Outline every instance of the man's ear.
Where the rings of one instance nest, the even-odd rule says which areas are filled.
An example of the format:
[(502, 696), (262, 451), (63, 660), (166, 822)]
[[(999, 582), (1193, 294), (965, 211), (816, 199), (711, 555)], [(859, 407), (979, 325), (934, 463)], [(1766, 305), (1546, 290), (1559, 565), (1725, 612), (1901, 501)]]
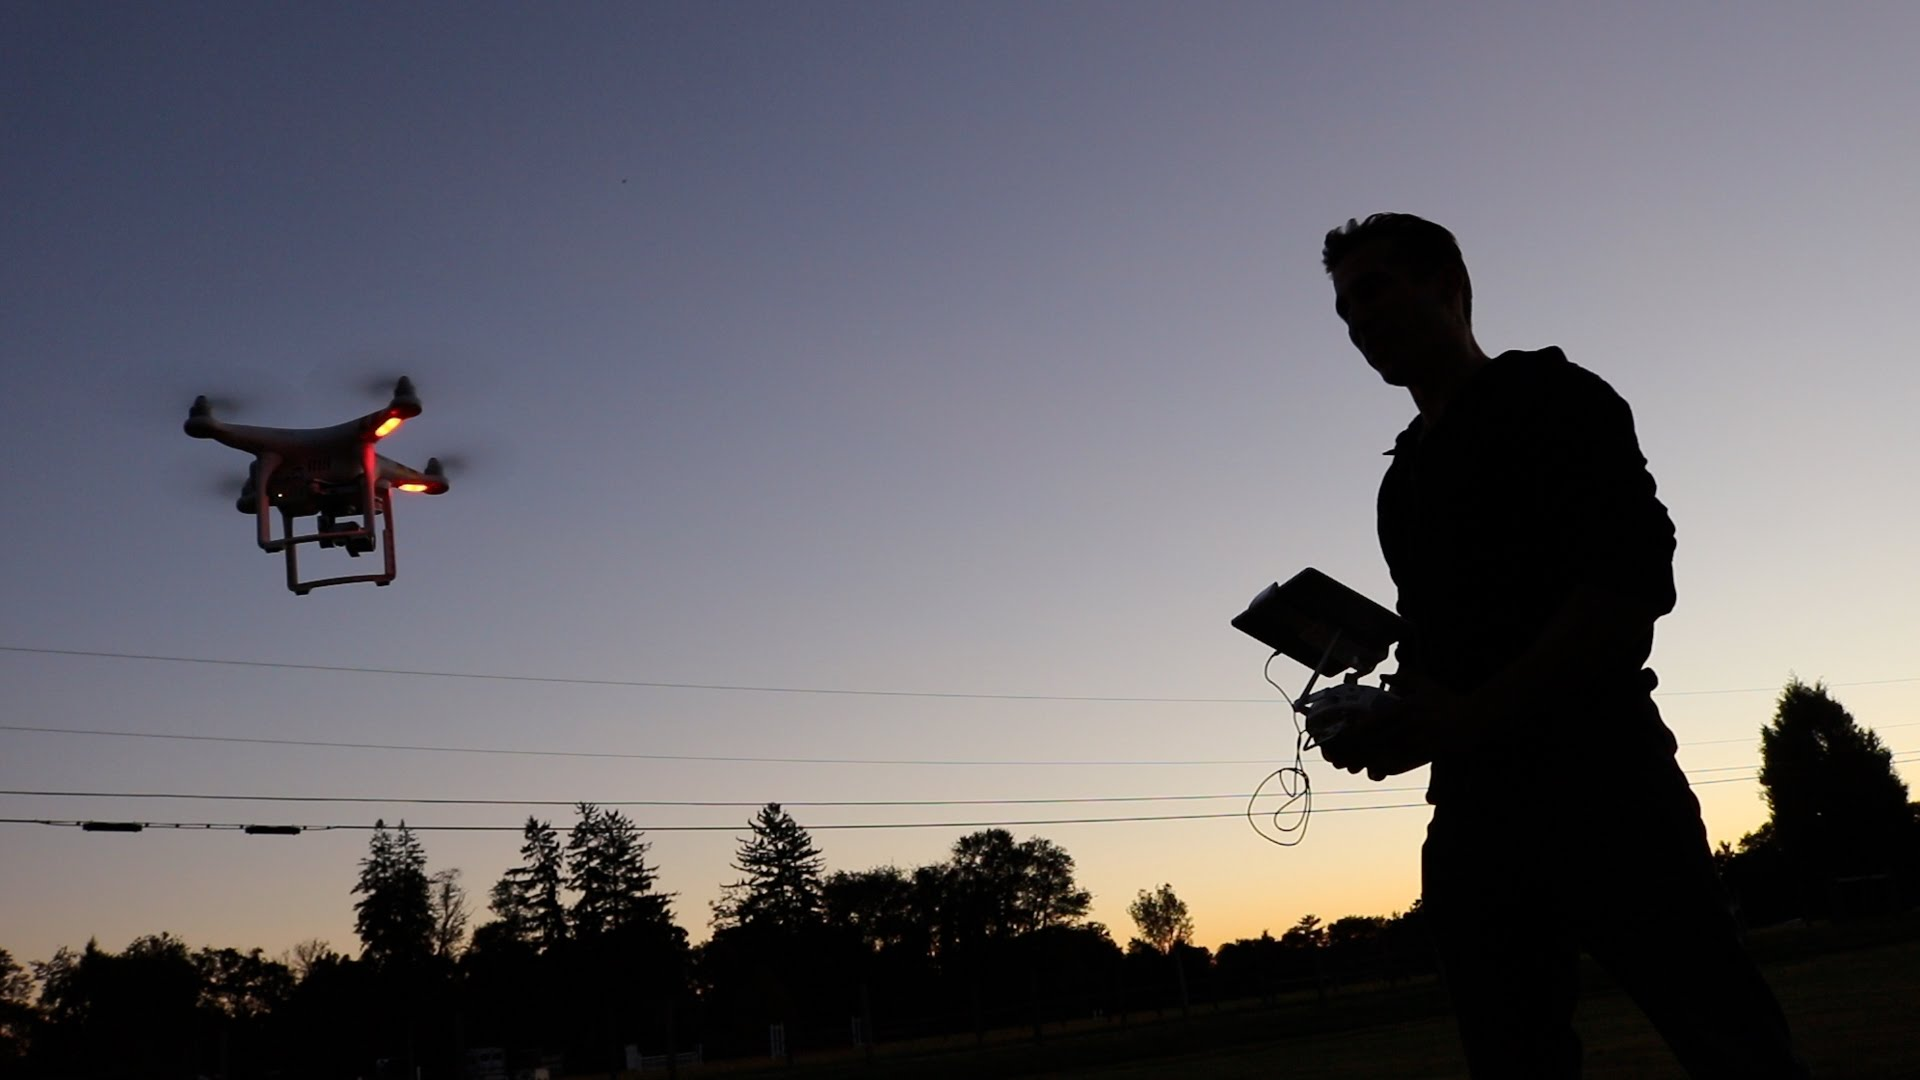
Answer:
[(1448, 307), (1461, 318), (1463, 323), (1470, 323), (1466, 308), (1466, 276), (1460, 268), (1449, 267), (1438, 271), (1436, 285), (1447, 299)]

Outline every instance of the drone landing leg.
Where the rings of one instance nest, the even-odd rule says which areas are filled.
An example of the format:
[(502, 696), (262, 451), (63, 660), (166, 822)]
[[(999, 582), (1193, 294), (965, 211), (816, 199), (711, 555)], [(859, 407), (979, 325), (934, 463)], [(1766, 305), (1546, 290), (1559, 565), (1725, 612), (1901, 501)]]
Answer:
[[(298, 559), (298, 544), (289, 543), (284, 546), (284, 550), (288, 587), (297, 595), (305, 596), (309, 589), (302, 586), (299, 580)], [(283, 527), (286, 537), (294, 536), (295, 520), (293, 516), (283, 510), (282, 515)]]
[[(274, 474), (282, 460), (281, 455), (269, 451), (258, 454), (255, 478), (255, 487), (257, 530), (257, 542), (262, 550), (272, 554), (280, 545), (274, 541), (271, 528), (272, 488)], [(287, 530), (286, 536), (291, 536), (291, 519), (287, 518), (283, 520)]]
[[(290, 543), (286, 545), (288, 588), (297, 595), (305, 595), (313, 589), (333, 585), (367, 582), (384, 587), (396, 577), (396, 559), (391, 492), (383, 487), (375, 492), (374, 513), (369, 515), (365, 525), (365, 533), (372, 533), (372, 518), (377, 515), (381, 519), (384, 570), (380, 573), (344, 576), (306, 581), (299, 580), (295, 544)], [(292, 520), (288, 517), (286, 525), (290, 535), (292, 531)]]

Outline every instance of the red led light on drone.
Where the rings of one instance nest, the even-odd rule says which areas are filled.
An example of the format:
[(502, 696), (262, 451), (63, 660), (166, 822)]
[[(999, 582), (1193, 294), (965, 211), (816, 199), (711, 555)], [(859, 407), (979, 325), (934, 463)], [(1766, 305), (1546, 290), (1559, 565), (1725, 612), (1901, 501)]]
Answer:
[(383, 438), (399, 428), (404, 422), (403, 418), (396, 415), (384, 420), (374, 431), (376, 438)]
[(397, 486), (400, 490), (406, 492), (421, 493), (429, 490), (428, 485), (417, 483), (404, 483)]

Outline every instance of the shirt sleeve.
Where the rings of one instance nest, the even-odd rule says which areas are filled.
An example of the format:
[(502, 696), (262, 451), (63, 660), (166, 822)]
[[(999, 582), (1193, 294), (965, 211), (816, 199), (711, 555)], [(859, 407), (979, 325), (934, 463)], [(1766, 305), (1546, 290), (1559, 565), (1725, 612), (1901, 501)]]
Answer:
[(1672, 611), (1676, 600), (1672, 566), (1677, 534), (1667, 509), (1657, 497), (1655, 483), (1639, 445), (1630, 406), (1599, 377), (1580, 370), (1565, 395), (1555, 395), (1556, 406), (1543, 411), (1538, 475), (1546, 527), (1573, 584), (1592, 586), (1633, 602), (1652, 619)]

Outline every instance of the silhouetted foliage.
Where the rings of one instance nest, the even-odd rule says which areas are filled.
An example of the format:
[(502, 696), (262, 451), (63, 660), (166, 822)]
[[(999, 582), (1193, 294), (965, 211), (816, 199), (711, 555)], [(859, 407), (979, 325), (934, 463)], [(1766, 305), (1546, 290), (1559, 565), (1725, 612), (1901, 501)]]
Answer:
[(469, 919), (465, 889), (460, 883), (461, 871), (457, 868), (448, 868), (433, 873), (429, 879), (429, 895), (432, 918), (432, 948), (434, 956), (449, 961), (457, 959), (466, 945), (466, 932)]
[(637, 827), (622, 812), (581, 802), (576, 808), (579, 817), (566, 846), (566, 884), (576, 897), (570, 909), (571, 937), (558, 978), (568, 996), (566, 1044), (572, 1059), (589, 1068), (624, 1068), (624, 1045), (658, 1042), (688, 985), (689, 953), (685, 931), (671, 920), (671, 894), (655, 891), (656, 874), (644, 858), (649, 848)]
[[(1289, 987), (1324, 986), (1340, 955), (1374, 975), (1402, 919), (1305, 920), (1284, 938), (1230, 944), (1216, 957), (1189, 943), (1191, 920), (1169, 887), (1141, 894), (1172, 916), (1164, 948), (1136, 941), (1129, 954), (1085, 914), (1092, 897), (1074, 881), (1072, 857), (1052, 841), (987, 830), (960, 837), (939, 863), (821, 874), (821, 857), (805, 830), (773, 803), (757, 813), (742, 844), (725, 920), (695, 956), (657, 884), (641, 833), (623, 814), (584, 803), (568, 844), (551, 825), (529, 820), (522, 864), (503, 875), (496, 915), (459, 951), (457, 874), (426, 872), (426, 855), (409, 830), (378, 827), (353, 891), (365, 958), (353, 960), (312, 939), (275, 961), (257, 949), (189, 948), (166, 934), (140, 939), (121, 954), (63, 949), (34, 969), (43, 993), (29, 1003), (33, 981), (0, 951), (0, 1056), (11, 1052), (29, 1076), (220, 1075), (224, 1078), (459, 1075), (462, 1048), (500, 1047), (516, 1068), (561, 1059), (571, 1075), (624, 1069), (627, 1045), (655, 1054), (702, 1044), (709, 1058), (767, 1054), (769, 1024), (782, 1024), (792, 1052), (844, 1050), (852, 1039), (889, 1040), (1018, 1026), (1043, 1040), (1050, 1025), (1180, 1004), (1209, 1001)], [(555, 908), (569, 919), (558, 934), (529, 929)], [(409, 896), (429, 917), (411, 922), (392, 913)]]
[(1774, 717), (1761, 731), (1761, 783), (1771, 820), (1740, 840), (1737, 850), (1723, 845), (1715, 859), (1747, 922), (1755, 925), (1793, 916), (1831, 915), (1859, 906), (1852, 891), (1881, 882), (1882, 904), (1890, 904), (1900, 878), (1912, 879), (1919, 836), (1905, 785), (1892, 768), (1891, 753), (1872, 730), (1863, 728), (1820, 682), (1810, 686), (1795, 678), (1778, 696)]
[(101, 949), (93, 940), (79, 954), (63, 948), (36, 972), (41, 984), (41, 1006), (50, 1024), (32, 1046), (35, 1061), (60, 1063), (82, 1075), (190, 1075), (198, 1061), (199, 1009), (202, 988), (201, 977), (184, 942), (165, 933), (138, 938), (119, 955)]
[(732, 867), (744, 877), (724, 887), (721, 899), (713, 905), (713, 924), (717, 930), (745, 926), (781, 933), (797, 933), (817, 929), (823, 924), (822, 879), (823, 859), (805, 829), (777, 803), (769, 803), (749, 822), (750, 836), (742, 843)]
[(32, 1029), (39, 1015), (33, 1004), (33, 977), (27, 968), (14, 959), (7, 950), (0, 948), (0, 1071), (9, 1068), (24, 1058), (32, 1036)]
[(203, 948), (193, 953), (192, 959), (201, 981), (201, 1003), (229, 1018), (254, 1019), (269, 1015), (282, 1006), (291, 995), (295, 982), (292, 970), (285, 964), (266, 957), (258, 947), (244, 953), (232, 948)]
[(361, 862), (360, 877), (351, 892), (362, 897), (353, 904), (356, 912), (355, 929), (362, 942), (362, 958), (377, 965), (394, 964), (417, 965), (431, 955), (434, 924), (426, 864), (428, 859), (416, 836), (401, 822), (397, 830), (389, 830), (378, 820), (369, 845), (369, 853)]
[(523, 830), (522, 865), (509, 869), (493, 887), (490, 894), (490, 909), (499, 920), (499, 928), (492, 933), (526, 943), (542, 953), (557, 947), (568, 935), (568, 912), (562, 896), (566, 873), (564, 855), (556, 830), (549, 824), (529, 816)]
[(1308, 914), (1301, 917), (1294, 926), (1283, 934), (1282, 943), (1294, 947), (1318, 949), (1326, 944), (1327, 931), (1316, 914)]
[(1155, 890), (1141, 890), (1127, 910), (1139, 930), (1141, 939), (1161, 953), (1169, 954), (1176, 945), (1188, 943), (1193, 933), (1193, 922), (1185, 902), (1179, 899), (1169, 884), (1163, 884)]
[(580, 818), (566, 845), (566, 884), (576, 897), (570, 910), (572, 934), (584, 942), (595, 942), (636, 929), (658, 929), (670, 924), (669, 911), (670, 895), (654, 892), (655, 872), (646, 864), (645, 855), (650, 846), (641, 841), (639, 829), (620, 811), (583, 803), (576, 808)]
[(867, 953), (906, 952), (925, 957), (932, 952), (931, 921), (921, 907), (924, 899), (916, 892), (913, 878), (895, 866), (884, 866), (861, 871), (834, 871), (825, 877), (822, 887), (823, 916), (829, 927), (845, 935)]
[(1789, 859), (1806, 871), (1828, 877), (1887, 872), (1908, 839), (1913, 824), (1907, 789), (1892, 768), (1891, 753), (1873, 731), (1864, 728), (1818, 683), (1810, 687), (1795, 679), (1781, 692), (1773, 722), (1761, 732), (1762, 765), (1760, 778), (1778, 841)]
[(841, 1020), (853, 1012), (845, 972), (835, 965), (823, 907), (822, 858), (806, 830), (777, 804), (769, 803), (754, 816), (732, 865), (743, 877), (727, 885), (712, 909), (713, 939), (699, 951), (700, 975), (710, 1005), (735, 1018), (725, 1037), (732, 1043), (746, 1043), (763, 1036), (767, 1024), (779, 1023), (795, 1030), (788, 1047), (804, 1043), (805, 1030)]
[(1007, 939), (1054, 925), (1070, 925), (1084, 917), (1092, 897), (1074, 883), (1072, 856), (1051, 841), (1037, 837), (1016, 843), (1007, 830), (995, 828), (964, 835), (953, 846), (950, 859), (940, 874), (926, 876), (921, 886), (936, 885), (942, 892), (940, 927), (944, 933), (942, 948), (960, 947), (983, 940)]

